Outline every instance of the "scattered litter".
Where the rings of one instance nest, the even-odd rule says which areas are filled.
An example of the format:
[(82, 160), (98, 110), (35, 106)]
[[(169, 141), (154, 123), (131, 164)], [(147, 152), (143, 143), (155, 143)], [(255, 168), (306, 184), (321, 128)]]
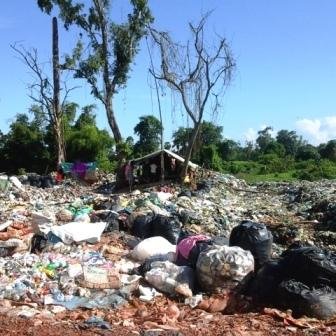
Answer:
[(197, 307), (199, 303), (203, 300), (203, 298), (202, 294), (197, 294), (197, 295), (190, 297), (186, 298), (184, 302), (187, 306), (188, 305), (192, 308), (193, 308)]
[[(304, 315), (324, 319), (332, 318), (336, 313), (336, 210), (335, 181), (280, 183), (266, 182), (250, 185), (232, 176), (214, 173), (198, 181), (197, 190), (189, 190), (178, 185), (165, 185), (113, 195), (114, 182), (100, 182), (89, 187), (69, 178), (56, 186), (50, 176), (30, 174), (24, 177), (0, 175), (0, 296), (4, 311), (26, 318), (41, 317), (51, 318), (81, 311), (84, 315), (79, 319), (88, 327), (107, 329), (122, 323), (131, 328), (138, 324), (148, 331), (156, 329), (177, 331), (184, 319), (190, 316), (190, 329), (214, 320), (217, 312), (236, 313), (247, 302), (251, 307), (269, 305), (281, 309), (290, 309), (294, 316), (274, 310), (264, 310), (268, 314), (282, 319), (293, 328), (307, 328), (313, 324), (310, 318), (309, 323), (293, 318)], [(108, 319), (110, 309), (118, 310), (120, 321)]]
[(101, 317), (93, 316), (83, 322), (90, 327), (99, 328), (109, 330), (111, 329), (111, 325), (107, 322), (102, 319)]

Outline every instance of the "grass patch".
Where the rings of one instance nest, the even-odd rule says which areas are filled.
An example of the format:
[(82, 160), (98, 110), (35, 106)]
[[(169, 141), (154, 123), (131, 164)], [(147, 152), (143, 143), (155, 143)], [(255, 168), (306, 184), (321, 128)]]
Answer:
[(293, 175), (295, 171), (290, 171), (281, 173), (261, 174), (257, 174), (239, 173), (235, 175), (238, 178), (246, 180), (246, 182), (250, 183), (267, 181), (270, 182), (287, 182), (292, 181), (297, 179), (293, 176)]

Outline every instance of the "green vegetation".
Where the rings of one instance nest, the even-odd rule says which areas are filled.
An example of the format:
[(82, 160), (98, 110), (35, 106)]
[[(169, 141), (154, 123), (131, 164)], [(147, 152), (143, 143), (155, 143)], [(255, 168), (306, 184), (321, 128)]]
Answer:
[[(222, 137), (222, 127), (217, 126), (210, 122), (202, 121), (196, 141), (196, 146), (192, 156), (192, 161), (205, 168), (232, 174), (249, 182), (266, 181), (290, 181), (296, 179), (306, 180), (331, 179), (336, 178), (336, 157), (335, 153), (336, 141), (332, 140), (316, 147), (303, 141), (294, 131), (280, 130), (275, 138), (271, 136), (269, 127), (260, 131), (255, 144), (249, 142), (244, 146), (237, 142)], [(30, 121), (28, 114), (19, 114), (12, 123), (7, 134), (0, 133), (0, 170), (11, 173), (26, 172), (32, 171), (42, 173), (55, 169), (54, 164), (57, 153), (54, 137), (52, 137), (49, 123), (42, 123), (37, 107), (31, 107), (33, 116)], [(65, 139), (67, 160), (97, 161), (99, 168), (105, 171), (115, 171), (118, 163), (118, 157), (114, 140), (106, 130), (101, 130), (96, 126), (95, 105), (85, 106), (76, 119), (78, 106), (74, 104), (68, 104), (65, 114)], [(142, 116), (134, 129), (134, 134), (139, 137), (136, 143), (130, 135), (121, 145), (119, 149), (123, 151), (123, 156), (129, 159), (145, 155), (160, 148), (160, 136), (161, 126), (159, 120), (152, 116)], [(166, 142), (164, 146), (183, 156), (188, 145), (188, 139), (191, 129), (180, 127), (173, 135), (172, 142)]]
[[(48, 124), (45, 125), (39, 121), (39, 113), (34, 113), (34, 117), (30, 120), (28, 115), (24, 114), (19, 114), (11, 125), (8, 133), (0, 136), (0, 156), (2, 159), (0, 163), (0, 171), (4, 171), (10, 173), (31, 172), (44, 173), (56, 169), (55, 165), (57, 153), (55, 140)], [(85, 107), (75, 121), (76, 106), (72, 104), (72, 116), (65, 119), (65, 136), (67, 159), (70, 161), (80, 160), (86, 162), (93, 161), (97, 161), (99, 166), (104, 169), (109, 170), (113, 169), (113, 163), (111, 160), (113, 140), (107, 131), (98, 129), (94, 112), (93, 113), (94, 106)]]
[[(309, 144), (297, 135), (295, 131), (280, 130), (274, 138), (271, 133), (272, 128), (268, 127), (258, 132), (258, 136), (255, 143), (246, 143), (245, 147), (239, 143), (229, 139), (223, 139), (222, 134), (222, 128), (208, 122), (203, 122), (196, 142), (197, 144), (196, 149), (193, 153), (192, 160), (205, 168), (211, 169), (235, 175), (250, 182), (265, 181), (289, 181), (295, 179), (309, 180), (310, 181), (321, 179), (332, 179), (336, 178), (336, 140), (332, 140), (325, 144), (322, 144), (317, 147)], [(179, 154), (183, 155), (188, 142), (188, 136), (192, 130), (181, 127), (173, 134), (173, 147)]]
[(154, 116), (149, 115), (140, 117), (140, 122), (136, 125), (134, 129), (134, 133), (139, 137), (139, 140), (135, 143), (134, 147), (134, 151), (135, 155), (139, 157), (152, 153), (160, 148), (160, 136), (162, 127), (160, 121)]

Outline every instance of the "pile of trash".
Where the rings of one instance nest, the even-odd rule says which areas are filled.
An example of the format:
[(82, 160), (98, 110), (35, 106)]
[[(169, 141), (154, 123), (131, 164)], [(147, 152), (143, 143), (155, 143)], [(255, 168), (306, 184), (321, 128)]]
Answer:
[[(45, 311), (51, 314), (82, 308), (91, 309), (109, 309), (126, 306), (135, 299), (145, 302), (151, 302), (160, 296), (165, 295), (192, 308), (231, 313), (237, 310), (237, 302), (247, 304), (249, 310), (270, 306), (282, 309), (291, 309), (296, 317), (305, 315), (322, 319), (331, 318), (336, 312), (336, 253), (319, 240), (316, 232), (332, 230), (334, 221), (333, 184), (326, 188), (327, 203), (319, 207), (312, 188), (285, 184), (265, 183), (251, 186), (230, 175), (214, 174), (205, 180), (200, 180), (195, 191), (175, 184), (163, 185), (127, 193), (109, 194), (107, 183), (85, 186), (69, 180), (57, 185), (51, 183), (44, 187), (35, 183), (22, 183), (22, 177), (1, 177), (0, 185), (0, 299), (24, 303), (26, 310), (20, 310), (20, 316), (30, 317)], [(221, 304), (212, 305), (211, 297), (222, 297)]]

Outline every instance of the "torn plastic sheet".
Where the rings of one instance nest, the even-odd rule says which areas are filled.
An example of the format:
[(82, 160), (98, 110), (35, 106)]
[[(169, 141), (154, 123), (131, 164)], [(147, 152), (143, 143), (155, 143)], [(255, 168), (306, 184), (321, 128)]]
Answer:
[(73, 242), (79, 242), (86, 241), (90, 243), (95, 243), (99, 241), (102, 234), (107, 224), (106, 222), (85, 223), (77, 222), (71, 222), (64, 225), (58, 226), (54, 226), (51, 228), (51, 232), (61, 239), (66, 244), (70, 244)]
[(95, 309), (96, 308), (116, 308), (128, 302), (119, 295), (115, 293), (109, 294), (104, 293), (106, 292), (99, 292), (95, 294), (88, 298), (86, 297), (73, 296), (70, 300), (63, 301), (59, 301), (55, 299), (50, 295), (45, 296), (44, 305), (52, 305), (63, 306), (69, 310), (73, 310), (79, 308)]

